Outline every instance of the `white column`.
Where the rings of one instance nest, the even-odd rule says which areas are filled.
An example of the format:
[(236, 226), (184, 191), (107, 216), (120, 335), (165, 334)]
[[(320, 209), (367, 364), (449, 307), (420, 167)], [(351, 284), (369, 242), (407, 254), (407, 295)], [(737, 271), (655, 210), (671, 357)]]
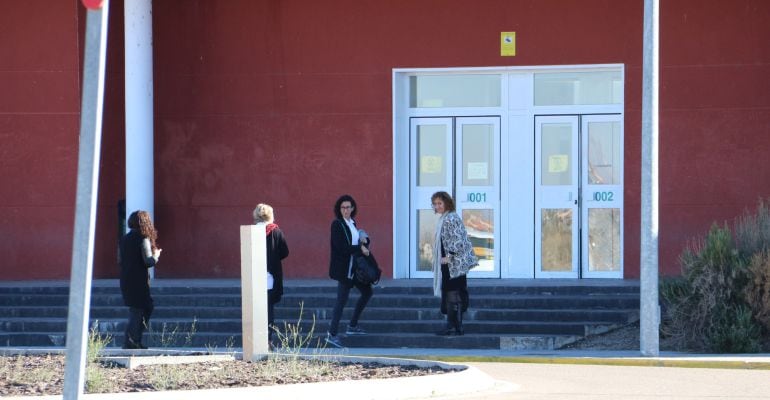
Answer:
[(640, 304), (640, 349), (643, 356), (657, 357), (659, 353), (659, 326), (660, 322), (658, 262), (658, 185), (658, 115), (659, 61), (659, 0), (644, 0), (643, 69), (642, 130), (642, 171), (641, 194)]
[(261, 360), (268, 352), (267, 303), (267, 272), (266, 223), (261, 223), (254, 225), (245, 225), (240, 227), (242, 306), (242, 338), (243, 360), (255, 362)]
[(154, 219), (153, 116), (153, 67), (152, 44), (152, 0), (130, 0), (124, 2), (125, 70), (125, 113), (126, 163), (125, 167), (126, 181), (126, 218), (135, 210), (147, 210)]
[[(125, 122), (126, 156), (125, 172), (126, 178), (126, 219), (134, 210), (148, 210), (154, 222), (154, 196), (153, 93), (152, 21), (152, 0), (128, 0), (124, 2), (125, 80)], [(154, 278), (154, 268), (149, 269), (150, 278)]]

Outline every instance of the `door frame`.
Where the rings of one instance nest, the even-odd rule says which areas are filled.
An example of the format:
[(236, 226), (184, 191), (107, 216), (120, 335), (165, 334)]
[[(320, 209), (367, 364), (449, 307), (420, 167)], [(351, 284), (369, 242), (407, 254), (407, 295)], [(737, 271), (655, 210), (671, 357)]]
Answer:
[[(580, 257), (580, 211), (579, 200), (580, 186), (579, 182), (580, 148), (579, 117), (575, 115), (536, 115), (534, 120), (535, 164), (534, 172), (535, 188), (534, 240), (535, 246), (535, 278), (559, 278), (574, 279), (579, 277)], [(551, 271), (543, 271), (543, 265), (542, 230), (543, 210), (562, 210), (571, 214), (569, 229), (571, 233), (569, 243), (572, 250), (570, 255), (569, 270)], [(554, 154), (546, 163), (542, 159), (542, 129), (545, 124), (560, 125), (568, 125), (570, 129), (570, 144), (567, 154)], [(555, 172), (565, 172), (571, 183), (563, 185), (546, 185), (541, 182), (544, 175), (543, 168), (545, 163)]]
[[(624, 185), (624, 169), (623, 158), (624, 148), (623, 117), (620, 113), (605, 114), (536, 115), (534, 119), (535, 153), (535, 213), (533, 217), (535, 228), (535, 278), (623, 278), (624, 268), (623, 256), (624, 246), (624, 203), (623, 199)], [(542, 146), (540, 133), (543, 123), (570, 123), (572, 133), (570, 155), (570, 172), (572, 184), (567, 188), (553, 190), (548, 186), (542, 186), (540, 182), (543, 163), (541, 156)], [(541, 211), (544, 207), (570, 209), (572, 213), (572, 235), (571, 246), (573, 250), (571, 255), (572, 267), (570, 271), (542, 271)], [(619, 160), (614, 160), (620, 167), (618, 174), (619, 183), (612, 185), (593, 185), (588, 182), (589, 161), (588, 135), (589, 131), (588, 124), (594, 122), (619, 122)], [(591, 271), (589, 263), (590, 248), (592, 243), (589, 239), (589, 213), (590, 209), (619, 209), (619, 268), (611, 271)], [(599, 201), (593, 198), (599, 194)]]
[[(588, 180), (588, 173), (581, 173), (581, 220), (585, 222), (581, 224), (581, 278), (623, 278), (624, 270), (624, 222), (625, 218), (624, 199), (624, 132), (622, 115), (616, 114), (592, 114), (580, 116), (581, 148), (581, 171), (590, 173), (589, 161), (590, 151), (588, 142), (589, 124), (599, 122), (619, 122), (619, 131), (618, 144), (620, 148), (618, 159), (613, 162), (620, 167), (617, 178), (619, 182), (613, 185), (592, 185)], [(591, 241), (589, 237), (590, 232), (589, 209), (617, 209), (619, 234), (618, 241), (619, 265), (617, 270), (603, 271), (591, 271), (589, 263)]]
[[(419, 271), (420, 258), (424, 251), (415, 243), (419, 235), (425, 235), (418, 231), (420, 222), (425, 220), (420, 218), (420, 211), (432, 210), (430, 196), (437, 191), (446, 191), (453, 197), (458, 215), (463, 216), (463, 210), (488, 209), (493, 210), (493, 251), (490, 271), (483, 271), (479, 268), (472, 269), (469, 273), (468, 278), (500, 278), (501, 274), (499, 257), (501, 244), (500, 221), (501, 210), (500, 203), (501, 170), (500, 157), (501, 116), (446, 116), (444, 117), (411, 117), (409, 134), (410, 140), (410, 188), (409, 213), (415, 222), (409, 225), (409, 278), (429, 278), (433, 276), (432, 271)], [(493, 124), (492, 175), (493, 186), (468, 186), (462, 184), (464, 173), (464, 162), (462, 149), (464, 126)], [(446, 128), (444, 140), (447, 145), (442, 158), (450, 162), (441, 161), (445, 174), (443, 178), (449, 185), (417, 186), (419, 165), (417, 126), (442, 126)], [(468, 228), (469, 236), (473, 234), (472, 229)]]
[[(500, 209), (506, 211), (501, 216), (499, 230), (503, 239), (499, 245), (501, 278), (514, 278), (531, 279), (535, 277), (534, 254), (534, 138), (533, 131), (535, 115), (574, 114), (619, 114), (624, 124), (624, 106), (625, 66), (621, 63), (611, 64), (592, 64), (442, 68), (392, 68), (392, 75), (392, 224), (392, 276), (396, 279), (409, 279), (410, 250), (412, 246), (408, 232), (415, 221), (410, 212), (410, 118), (419, 117), (470, 116), (501, 115), (501, 160)], [(410, 80), (417, 75), (501, 74), (501, 105), (494, 107), (411, 107)], [(612, 89), (618, 102), (604, 104), (534, 105), (534, 76), (541, 73), (563, 73), (567, 72), (619, 72), (619, 80)]]

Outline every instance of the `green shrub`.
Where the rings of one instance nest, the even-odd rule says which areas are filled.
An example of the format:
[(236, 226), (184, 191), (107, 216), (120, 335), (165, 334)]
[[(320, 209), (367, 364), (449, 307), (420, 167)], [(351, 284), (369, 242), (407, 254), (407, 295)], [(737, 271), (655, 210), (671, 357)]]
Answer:
[(687, 246), (680, 257), (682, 272), (682, 278), (664, 280), (661, 284), (661, 295), (665, 312), (663, 320), (662, 332), (672, 338), (679, 347), (718, 352), (741, 352), (758, 351), (759, 329), (745, 300), (745, 289), (751, 280), (750, 272), (740, 252), (736, 247), (729, 227), (714, 224), (704, 239), (692, 242)]
[(718, 352), (731, 353), (751, 353), (760, 351), (760, 328), (752, 318), (752, 312), (747, 306), (741, 305), (724, 305), (717, 308), (712, 315), (712, 320), (707, 335), (709, 348)]
[(736, 237), (736, 245), (742, 255), (747, 261), (749, 278), (743, 292), (745, 300), (752, 312), (753, 317), (763, 328), (766, 335), (770, 337), (770, 209), (765, 201), (760, 200), (755, 213), (745, 212), (738, 220), (735, 227)]
[(753, 316), (762, 326), (766, 335), (770, 337), (770, 251), (765, 250), (759, 253), (753, 255), (749, 263), (748, 269), (750, 278), (744, 291), (744, 298), (751, 310)]

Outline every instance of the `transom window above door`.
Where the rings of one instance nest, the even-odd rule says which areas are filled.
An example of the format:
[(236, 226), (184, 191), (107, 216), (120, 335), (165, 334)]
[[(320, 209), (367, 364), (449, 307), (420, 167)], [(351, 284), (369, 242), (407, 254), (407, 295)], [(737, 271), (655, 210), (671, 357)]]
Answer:
[(410, 108), (474, 107), (499, 107), (501, 103), (501, 74), (465, 74), (463, 75), (419, 75), (410, 77)]

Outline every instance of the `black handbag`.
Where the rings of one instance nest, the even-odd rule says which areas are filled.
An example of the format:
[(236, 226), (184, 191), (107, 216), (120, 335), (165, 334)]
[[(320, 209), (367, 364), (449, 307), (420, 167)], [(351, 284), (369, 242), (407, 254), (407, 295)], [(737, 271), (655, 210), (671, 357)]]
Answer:
[(357, 255), (354, 259), (354, 270), (353, 276), (356, 281), (362, 284), (375, 285), (379, 282), (381, 275), (381, 271), (372, 253), (370, 252), (369, 256)]

